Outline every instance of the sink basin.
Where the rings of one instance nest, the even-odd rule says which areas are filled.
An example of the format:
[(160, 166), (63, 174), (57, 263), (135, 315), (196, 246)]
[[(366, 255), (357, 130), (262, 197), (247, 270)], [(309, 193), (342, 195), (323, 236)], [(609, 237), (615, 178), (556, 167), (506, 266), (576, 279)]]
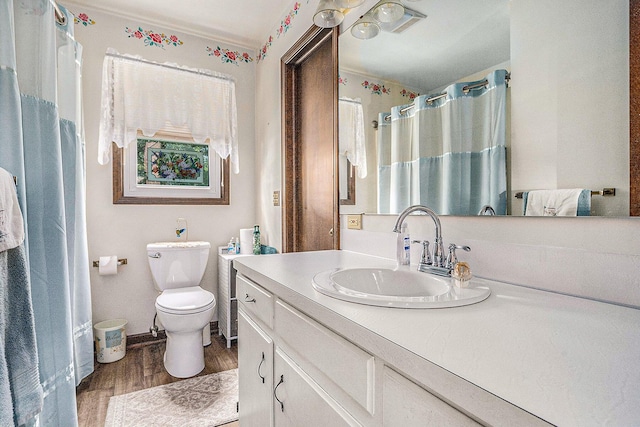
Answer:
[(454, 285), (453, 279), (405, 269), (400, 270), (379, 268), (355, 268), (351, 269), (335, 269), (322, 272), (313, 277), (313, 287), (319, 292), (328, 296), (346, 301), (369, 305), (406, 308), (443, 308), (461, 306), (477, 303), (487, 298), (491, 292), (488, 287), (478, 285), (473, 278), (469, 283), (469, 288), (459, 288)]

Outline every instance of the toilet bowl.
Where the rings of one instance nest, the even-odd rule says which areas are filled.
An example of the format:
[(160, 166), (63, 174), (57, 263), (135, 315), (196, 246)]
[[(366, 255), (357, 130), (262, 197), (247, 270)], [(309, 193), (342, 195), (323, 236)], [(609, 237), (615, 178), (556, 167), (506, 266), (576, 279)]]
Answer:
[(164, 327), (167, 337), (164, 365), (168, 373), (174, 377), (183, 378), (194, 376), (204, 369), (203, 330), (211, 320), (215, 306), (215, 298), (212, 293), (198, 286), (204, 274), (209, 256), (210, 244), (206, 242), (160, 242), (147, 245), (148, 258), (155, 286), (161, 293), (156, 300), (155, 305), (158, 318)]

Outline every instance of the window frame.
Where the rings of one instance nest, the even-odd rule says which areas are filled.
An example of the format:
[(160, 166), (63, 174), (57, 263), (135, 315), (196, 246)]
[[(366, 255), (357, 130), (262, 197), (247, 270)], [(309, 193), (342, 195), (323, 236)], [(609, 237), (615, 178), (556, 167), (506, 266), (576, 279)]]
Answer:
[[(130, 195), (125, 191), (131, 179), (137, 177), (137, 162), (130, 159), (136, 159), (137, 141), (126, 149), (120, 148), (112, 142), (113, 162), (113, 204), (145, 204), (153, 205), (157, 204), (168, 205), (229, 205), (229, 157), (219, 160), (219, 167), (210, 167), (213, 175), (215, 168), (219, 171), (220, 197), (212, 197), (206, 194), (208, 190), (201, 190), (195, 196), (185, 197), (177, 197), (163, 194), (162, 189), (158, 189), (159, 196), (151, 195)], [(195, 143), (188, 133), (161, 130), (150, 139), (170, 140), (180, 142)], [(210, 148), (210, 166), (215, 162), (214, 156), (219, 158), (218, 154)], [(149, 139), (139, 132), (137, 138)], [(211, 174), (210, 179), (215, 177)], [(167, 186), (170, 190), (172, 186)]]

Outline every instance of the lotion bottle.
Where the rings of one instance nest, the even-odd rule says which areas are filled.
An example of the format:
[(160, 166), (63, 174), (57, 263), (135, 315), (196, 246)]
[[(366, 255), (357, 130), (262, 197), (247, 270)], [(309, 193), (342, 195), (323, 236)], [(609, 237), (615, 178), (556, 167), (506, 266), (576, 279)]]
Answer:
[(411, 242), (407, 224), (405, 222), (402, 226), (401, 231), (397, 237), (397, 259), (398, 265), (410, 265), (410, 246)]

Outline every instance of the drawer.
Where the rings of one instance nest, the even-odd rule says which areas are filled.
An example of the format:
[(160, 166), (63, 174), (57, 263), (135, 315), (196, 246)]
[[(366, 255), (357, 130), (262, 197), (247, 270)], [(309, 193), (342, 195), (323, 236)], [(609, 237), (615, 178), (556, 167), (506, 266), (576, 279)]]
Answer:
[(236, 280), (237, 292), (237, 298), (240, 303), (248, 314), (254, 319), (258, 319), (270, 328), (273, 329), (273, 295), (259, 286), (241, 276), (237, 276)]
[(442, 426), (481, 426), (477, 422), (419, 386), (389, 368), (385, 366), (383, 370), (383, 425), (400, 425), (404, 427), (418, 427), (427, 425)]
[(374, 399), (375, 361), (374, 357), (335, 333), (280, 300), (275, 303), (275, 332), (291, 349), (295, 349), (292, 358), (324, 389), (333, 394), (331, 390), (339, 389), (356, 402), (370, 414), (374, 414)]

